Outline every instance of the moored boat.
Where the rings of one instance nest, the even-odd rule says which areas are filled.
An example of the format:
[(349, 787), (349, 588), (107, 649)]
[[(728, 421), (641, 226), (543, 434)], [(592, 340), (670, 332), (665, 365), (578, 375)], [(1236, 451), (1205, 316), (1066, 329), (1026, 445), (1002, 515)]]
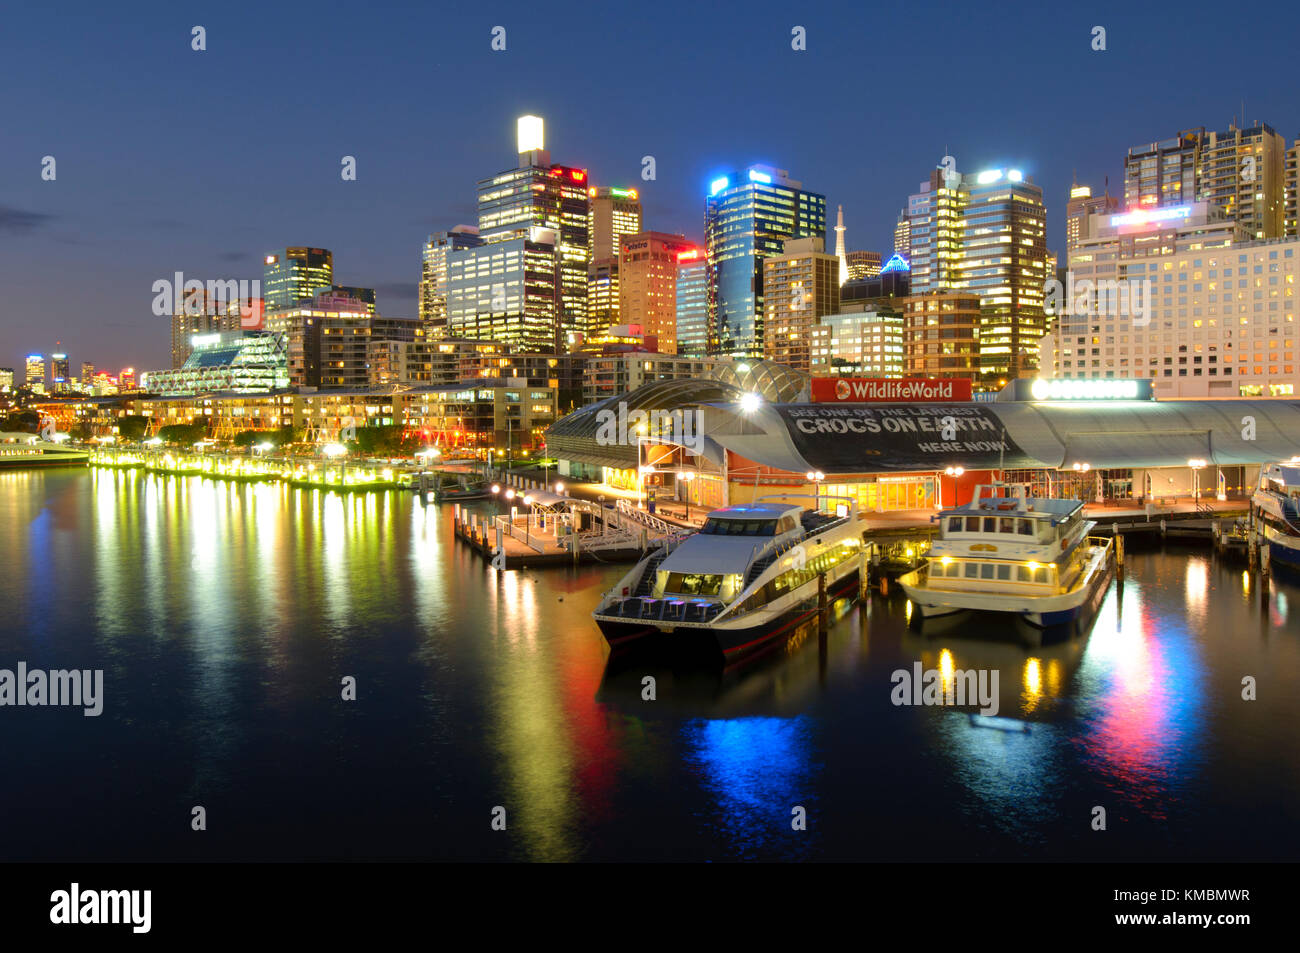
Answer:
[(89, 457), (88, 451), (70, 447), (60, 443), (48, 441), (36, 434), (21, 432), (0, 432), (0, 469), (14, 469), (32, 467), (87, 464)]
[(830, 513), (767, 497), (752, 504), (725, 507), (709, 513), (702, 528), (674, 545), (670, 540), (648, 554), (605, 595), (592, 615), (612, 649), (619, 650), (654, 635), (665, 635), (687, 648), (703, 649), (729, 662), (774, 644), (818, 612), (823, 596), (827, 603), (856, 592), (862, 543), (854, 502), (823, 496), (820, 503), (835, 505)]
[(1264, 540), (1268, 546), (1270, 559), (1294, 567), (1300, 567), (1300, 466), (1271, 464), (1261, 468), (1259, 485), (1252, 497), (1252, 503)]
[(1013, 614), (1032, 626), (1044, 628), (1084, 621), (1096, 612), (1112, 575), (1112, 540), (1088, 536), (1096, 523), (1085, 520), (1081, 500), (1029, 498), (1013, 494), (1013, 488), (1003, 484), (978, 485), (970, 503), (939, 512), (939, 535), (933, 542), (926, 565), (900, 578), (899, 583), (924, 618), (974, 611)]

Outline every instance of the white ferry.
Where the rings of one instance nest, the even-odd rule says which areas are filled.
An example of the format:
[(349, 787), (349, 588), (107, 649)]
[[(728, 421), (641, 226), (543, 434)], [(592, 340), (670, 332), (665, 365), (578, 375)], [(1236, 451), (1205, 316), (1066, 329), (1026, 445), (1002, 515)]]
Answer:
[(1252, 497), (1252, 505), (1259, 520), (1264, 538), (1270, 549), (1270, 559), (1295, 567), (1300, 567), (1300, 466), (1279, 464), (1272, 464), (1262, 468), (1259, 485)]
[(67, 447), (62, 444), (45, 440), (38, 435), (24, 432), (0, 432), (0, 469), (21, 468), (56, 465), (81, 465), (88, 462), (89, 456), (88, 451)]
[(1095, 612), (1112, 576), (1112, 541), (1087, 536), (1096, 523), (1083, 519), (1083, 502), (1075, 500), (1029, 498), (1011, 493), (1014, 488), (1001, 483), (977, 486), (971, 503), (939, 513), (939, 534), (933, 542), (926, 565), (900, 578), (899, 584), (925, 619), (972, 610), (1013, 614), (1032, 626), (1046, 628), (1081, 620)]
[(764, 497), (753, 504), (729, 506), (709, 512), (703, 527), (672, 548), (659, 548), (643, 559), (604, 596), (592, 615), (611, 648), (617, 651), (648, 636), (671, 633), (674, 638), (718, 649), (728, 663), (789, 633), (819, 610), (819, 577), (824, 576), (828, 604), (856, 590), (862, 542), (855, 501), (822, 495), (821, 504), (836, 501), (833, 513), (803, 508), (801, 504), (770, 502), (780, 497)]

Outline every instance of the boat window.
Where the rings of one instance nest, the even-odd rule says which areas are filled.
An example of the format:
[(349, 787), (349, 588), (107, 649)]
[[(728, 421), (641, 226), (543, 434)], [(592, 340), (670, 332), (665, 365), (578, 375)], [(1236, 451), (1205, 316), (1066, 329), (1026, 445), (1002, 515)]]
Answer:
[(997, 578), (1000, 580), (1010, 581), (1010, 571), (1011, 567), (1008, 565), (999, 565), (997, 568)]
[(997, 517), (985, 517), (983, 523), (983, 531), (986, 533), (997, 533)]
[(981, 579), (990, 579), (994, 578), (994, 573), (996, 568), (994, 564), (990, 563), (985, 563), (981, 565)]
[(1017, 569), (1017, 577), (1019, 582), (1030, 582), (1032, 578), (1032, 573), (1026, 566), (1019, 566)]
[(967, 578), (977, 578), (980, 566), (976, 563), (968, 563), (963, 564), (965, 565), (964, 576)]
[(773, 536), (776, 531), (777, 519), (757, 520), (709, 518), (701, 529), (701, 533), (711, 535), (752, 536)]
[(999, 532), (1009, 534), (1015, 532), (1015, 518), (1009, 517), (1001, 517), (999, 527)]
[(1033, 535), (1033, 531), (1032, 520), (1024, 518), (1019, 518), (1017, 521), (1017, 532), (1021, 535)]
[(717, 595), (724, 577), (720, 574), (669, 573), (667, 582), (665, 586), (665, 592), (695, 595)]
[(948, 522), (948, 532), (962, 532), (962, 517), (951, 517)]
[(980, 532), (980, 517), (966, 517), (966, 532)]
[(1038, 567), (1033, 572), (1033, 582), (1041, 584), (1046, 583), (1048, 571), (1046, 567)]

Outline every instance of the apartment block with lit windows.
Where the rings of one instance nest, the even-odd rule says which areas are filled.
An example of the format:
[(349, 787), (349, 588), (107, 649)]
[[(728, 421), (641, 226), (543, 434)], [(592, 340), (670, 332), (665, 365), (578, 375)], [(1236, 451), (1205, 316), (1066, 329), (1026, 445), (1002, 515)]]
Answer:
[(811, 237), (786, 241), (783, 254), (771, 256), (763, 260), (764, 316), (764, 358), (808, 373), (811, 365), (810, 347), (812, 330), (822, 316), (836, 313), (840, 308), (839, 258), (825, 252), (823, 238)]
[(839, 313), (822, 316), (810, 331), (810, 371), (813, 377), (841, 376), (902, 377), (905, 371), (904, 318), (899, 313), (870, 310), (850, 305), (843, 307)]
[(905, 369), (907, 376), (943, 379), (969, 379), (978, 383), (980, 379), (979, 333), (982, 315), (979, 295), (949, 291), (910, 296), (903, 300)]
[(1151, 289), (1150, 310), (1136, 309), (1106, 298), (1093, 308), (1063, 315), (1042, 343), (1042, 375), (1069, 378), (1151, 379), (1158, 398), (1263, 396), (1293, 396), (1300, 379), (1300, 363), (1297, 359), (1294, 293), (1300, 240), (1240, 241), (1246, 230), (1204, 202), (1181, 207), (1177, 225), (1151, 220), (1151, 209), (1095, 218), (1095, 237), (1080, 244), (1070, 268), (1097, 282), (1119, 281), (1126, 288), (1138, 283)]

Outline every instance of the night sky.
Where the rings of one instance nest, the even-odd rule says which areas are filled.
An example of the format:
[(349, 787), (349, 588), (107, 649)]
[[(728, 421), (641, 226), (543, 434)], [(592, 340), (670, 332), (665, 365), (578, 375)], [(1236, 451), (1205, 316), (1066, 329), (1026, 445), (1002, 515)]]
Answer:
[[(152, 283), (178, 270), (193, 278), (261, 278), (261, 255), (293, 243), (332, 249), (337, 284), (377, 287), (382, 314), (415, 317), (421, 242), (429, 232), (475, 221), (476, 180), (514, 166), (514, 117), (530, 112), (543, 116), (553, 161), (589, 167), (592, 183), (640, 188), (648, 227), (702, 239), (703, 199), (712, 174), (755, 162), (775, 164), (845, 209), (849, 247), (890, 251), (894, 221), (909, 195), (947, 152), (963, 171), (1018, 166), (1046, 190), (1050, 249), (1064, 249), (1064, 206), (1071, 179), (1119, 190), (1125, 149), (1196, 126), (1225, 130), (1242, 109), (1292, 138), (1300, 127), (1292, 5), (1256, 3), (1247, 17), (1222, 4), (1184, 3), (1172, 14), (1129, 3), (1052, 4), (696, 3), (249, 3), (8, 3), (0, 24), (0, 365), (19, 368), (26, 352), (51, 352), (60, 339), (77, 375), (84, 359), (106, 370), (167, 366), (167, 320), (151, 315)], [(640, 181), (641, 156), (656, 156), (658, 180)], [(357, 181), (340, 180), (342, 156), (357, 157)], [(1107, 27), (1107, 52), (1091, 50), (1092, 26)], [(794, 25), (807, 27), (808, 50), (790, 50)], [(191, 51), (192, 26), (207, 28), (207, 51)], [(491, 29), (506, 27), (507, 51), (491, 51)], [(41, 159), (57, 159), (57, 181), (41, 181)]]

